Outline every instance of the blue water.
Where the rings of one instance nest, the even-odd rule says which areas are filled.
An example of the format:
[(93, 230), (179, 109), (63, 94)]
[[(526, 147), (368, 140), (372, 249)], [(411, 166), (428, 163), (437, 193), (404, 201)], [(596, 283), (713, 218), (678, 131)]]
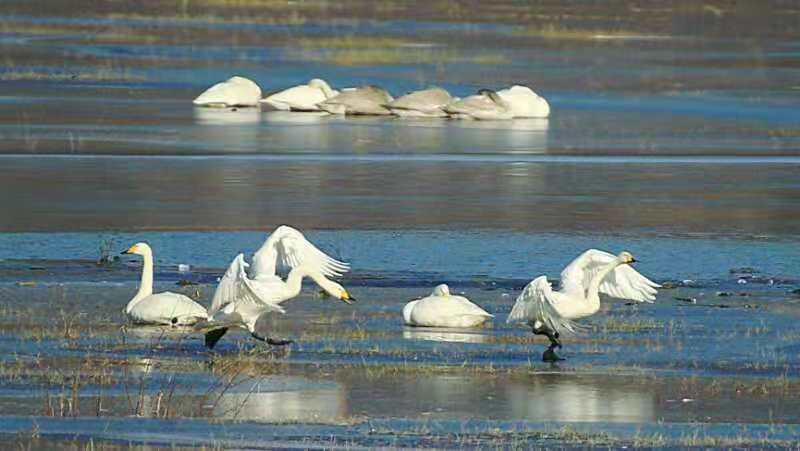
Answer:
[[(353, 276), (381, 275), (413, 279), (414, 274), (425, 274), (425, 279), (436, 277), (453, 281), (470, 281), (476, 278), (489, 282), (494, 278), (524, 280), (543, 274), (557, 279), (561, 269), (585, 249), (596, 248), (616, 253), (627, 249), (640, 259), (639, 270), (658, 281), (678, 280), (715, 281), (735, 279), (730, 270), (745, 267), (755, 268), (760, 276), (790, 283), (800, 281), (800, 240), (796, 237), (773, 238), (765, 237), (727, 237), (576, 234), (530, 234), (506, 231), (389, 231), (338, 230), (334, 231), (306, 231), (307, 237), (333, 255), (350, 263)], [(48, 260), (97, 259), (100, 244), (106, 241), (112, 244), (111, 250), (123, 250), (137, 241), (148, 241), (154, 249), (157, 264), (172, 268), (180, 263), (223, 270), (240, 251), (250, 256), (264, 242), (267, 232), (157, 232), (123, 233), (100, 232), (96, 233), (0, 233), (0, 258)]]

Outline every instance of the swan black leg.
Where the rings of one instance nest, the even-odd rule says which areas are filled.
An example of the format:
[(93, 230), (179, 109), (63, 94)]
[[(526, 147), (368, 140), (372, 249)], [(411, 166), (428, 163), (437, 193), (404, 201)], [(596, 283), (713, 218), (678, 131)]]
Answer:
[(545, 350), (542, 356), (542, 361), (551, 363), (563, 360), (565, 360), (554, 352), (556, 348), (561, 348), (562, 345), (559, 339), (559, 333), (550, 329), (542, 324), (539, 328), (533, 326), (532, 329), (533, 334), (538, 335), (545, 335), (550, 341), (550, 345), (546, 351)]
[(273, 346), (283, 346), (288, 345), (294, 343), (294, 341), (286, 339), (287, 340), (281, 339), (274, 339), (270, 337), (264, 337), (254, 332), (250, 335), (254, 338), (258, 340), (263, 341)]
[(228, 330), (227, 326), (209, 331), (205, 333), (205, 344), (208, 349), (213, 349), (217, 342), (225, 335)]

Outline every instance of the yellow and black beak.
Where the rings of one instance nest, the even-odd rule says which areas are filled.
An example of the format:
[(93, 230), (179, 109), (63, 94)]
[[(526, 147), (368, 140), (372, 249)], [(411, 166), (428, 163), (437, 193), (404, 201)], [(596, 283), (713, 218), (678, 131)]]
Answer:
[(351, 304), (356, 301), (356, 299), (350, 296), (348, 292), (346, 291), (345, 290), (340, 298), (340, 300), (348, 304)]
[(120, 255), (129, 254), (133, 254), (136, 248), (135, 244), (126, 250), (121, 252), (120, 251)]

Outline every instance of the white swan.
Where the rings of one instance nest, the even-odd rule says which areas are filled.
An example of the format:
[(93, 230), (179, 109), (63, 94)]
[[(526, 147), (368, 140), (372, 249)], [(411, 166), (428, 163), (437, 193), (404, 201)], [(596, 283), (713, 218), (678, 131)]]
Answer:
[(510, 105), (511, 110), (514, 117), (529, 118), (545, 118), (549, 116), (550, 112), (550, 107), (548, 103), (544, 98), (539, 96), (527, 86), (515, 85), (512, 87), (498, 91), (497, 94)]
[(364, 86), (359, 88), (344, 90), (337, 95), (318, 104), (319, 108), (332, 114), (363, 115), (391, 115), (391, 112), (385, 105), (393, 101), (393, 97), (385, 89), (375, 86)]
[(261, 103), (269, 105), (277, 110), (292, 111), (321, 111), (317, 104), (335, 96), (339, 94), (339, 92), (331, 88), (328, 83), (320, 79), (312, 79), (307, 84), (295, 86), (272, 94), (260, 100)]
[(448, 113), (443, 109), (454, 100), (451, 96), (445, 89), (434, 87), (427, 89), (413, 92), (398, 98), (388, 103), (386, 106), (394, 115), (401, 117), (447, 117)]
[[(339, 276), (349, 270), (349, 266), (324, 254), (306, 239), (298, 230), (285, 225), (277, 228), (254, 255), (252, 265), (246, 264), (243, 253), (236, 256), (220, 281), (213, 298), (208, 321), (198, 326), (198, 330), (206, 330), (206, 345), (211, 349), (230, 327), (235, 326), (247, 329), (253, 337), (274, 344), (287, 344), (291, 342), (269, 339), (267, 330), (258, 321), (262, 315), (274, 312), (284, 313), (281, 303), (297, 296), (301, 290), (302, 279), (310, 276), (322, 289), (335, 298), (349, 304), (354, 300), (345, 288), (327, 278)], [(277, 272), (279, 268), (290, 268), (286, 281), (280, 278)]]
[(660, 286), (646, 278), (629, 266), (637, 260), (628, 252), (623, 252), (616, 256), (606, 252), (590, 249), (583, 253), (569, 264), (561, 273), (561, 290), (553, 291), (545, 275), (538, 277), (528, 284), (518, 298), (507, 319), (507, 323), (524, 322), (531, 327), (534, 334), (546, 335), (552, 343), (543, 356), (544, 361), (561, 360), (554, 352), (555, 347), (562, 347), (559, 338), (560, 334), (566, 332), (574, 332), (577, 325), (571, 321), (592, 315), (600, 309), (599, 293), (623, 299), (628, 299), (640, 302), (652, 302)]
[(455, 118), (485, 120), (505, 120), (513, 118), (514, 115), (510, 105), (494, 91), (487, 89), (482, 89), (475, 95), (470, 96), (454, 101), (443, 109)]
[(216, 84), (209, 88), (192, 101), (196, 105), (214, 107), (257, 106), (261, 98), (261, 88), (254, 82), (246, 78), (238, 76), (234, 76), (227, 80)]
[(409, 302), (403, 309), (403, 317), (406, 325), (414, 326), (437, 327), (466, 328), (478, 326), (493, 316), (464, 297), (450, 294), (449, 287), (445, 284), (440, 284), (434, 288), (433, 292), (427, 297)]
[(122, 254), (135, 254), (143, 256), (143, 264), (141, 282), (138, 292), (127, 305), (124, 312), (134, 323), (148, 324), (190, 325), (207, 318), (207, 313), (204, 307), (185, 295), (169, 292), (165, 292), (153, 294), (153, 252), (148, 244), (140, 242), (123, 251)]

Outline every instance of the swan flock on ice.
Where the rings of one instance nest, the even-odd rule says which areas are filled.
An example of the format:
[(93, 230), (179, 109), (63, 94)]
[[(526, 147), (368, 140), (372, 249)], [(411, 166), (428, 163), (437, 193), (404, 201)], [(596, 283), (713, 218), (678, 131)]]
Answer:
[(500, 90), (480, 89), (476, 94), (463, 98), (452, 97), (444, 88), (434, 87), (412, 92), (397, 98), (381, 87), (371, 85), (335, 90), (323, 79), (312, 79), (308, 83), (269, 93), (262, 98), (262, 90), (254, 81), (235, 75), (227, 80), (213, 85), (193, 100), (194, 105), (205, 107), (261, 107), (267, 109), (304, 112), (318, 112), (341, 115), (364, 115), (410, 117), (418, 118), (431, 117), (485, 120), (504, 120), (516, 118), (547, 118), (551, 111), (547, 101), (527, 86), (516, 85)]

